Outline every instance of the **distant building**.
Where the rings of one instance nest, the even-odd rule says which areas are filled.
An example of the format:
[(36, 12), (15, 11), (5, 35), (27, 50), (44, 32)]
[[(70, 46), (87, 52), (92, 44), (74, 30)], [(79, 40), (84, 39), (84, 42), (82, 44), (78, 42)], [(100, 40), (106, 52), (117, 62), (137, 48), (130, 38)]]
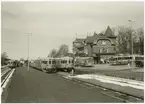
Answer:
[(73, 42), (73, 52), (75, 55), (76, 56), (86, 56), (93, 57), (95, 62), (98, 63), (99, 63), (100, 59), (102, 59), (106, 60), (110, 58), (111, 56), (116, 54), (115, 47), (116, 37), (117, 36), (113, 35), (112, 31), (109, 26), (108, 26), (104, 34), (100, 33), (100, 34), (93, 33), (95, 34), (92, 36), (88, 36), (84, 39), (77, 39), (74, 41)]

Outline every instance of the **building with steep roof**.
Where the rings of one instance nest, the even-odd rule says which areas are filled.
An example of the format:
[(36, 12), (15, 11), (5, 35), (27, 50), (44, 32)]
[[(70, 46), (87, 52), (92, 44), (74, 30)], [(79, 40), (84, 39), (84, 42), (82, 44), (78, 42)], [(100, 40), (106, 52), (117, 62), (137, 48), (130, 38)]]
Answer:
[(116, 54), (115, 47), (116, 37), (113, 33), (110, 27), (108, 26), (104, 34), (101, 33), (99, 34), (94, 33), (93, 36), (88, 36), (84, 39), (76, 39), (73, 43), (73, 50), (74, 48), (73, 53), (77, 56), (86, 56), (93, 57), (95, 62), (98, 63), (99, 63), (100, 59), (102, 59), (106, 60), (110, 58), (111, 56)]
[(77, 39), (73, 41), (73, 52), (75, 56), (82, 56), (85, 52), (84, 53), (85, 41), (84, 43), (85, 39), (81, 39), (75, 38)]

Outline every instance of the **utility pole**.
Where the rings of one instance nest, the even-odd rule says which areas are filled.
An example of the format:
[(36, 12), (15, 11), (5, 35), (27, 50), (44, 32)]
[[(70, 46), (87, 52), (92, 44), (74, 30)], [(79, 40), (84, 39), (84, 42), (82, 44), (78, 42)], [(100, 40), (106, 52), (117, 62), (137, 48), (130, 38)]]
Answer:
[(77, 38), (77, 32), (76, 34), (76, 40)]
[(30, 53), (29, 55), (30, 50), (29, 52), (30, 42), (30, 37), (29, 36), (32, 34), (30, 33), (26, 33), (26, 35), (28, 35), (28, 72), (29, 70), (29, 61)]
[(133, 68), (133, 39), (132, 28), (132, 24), (136, 22), (137, 21), (128, 20), (128, 22), (130, 22), (131, 34), (131, 48), (132, 46), (131, 50), (132, 48), (131, 54), (132, 52), (132, 70)]

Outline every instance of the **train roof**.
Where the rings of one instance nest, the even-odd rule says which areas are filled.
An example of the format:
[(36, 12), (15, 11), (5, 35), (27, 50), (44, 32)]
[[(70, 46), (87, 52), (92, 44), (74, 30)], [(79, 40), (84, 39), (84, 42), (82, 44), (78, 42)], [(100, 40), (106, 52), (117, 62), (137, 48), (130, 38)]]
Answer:
[(66, 56), (68, 57), (61, 57), (61, 59), (72, 59), (74, 58), (70, 57)]
[(94, 57), (76, 57), (76, 59), (83, 59), (92, 58)]
[(60, 60), (67, 59), (65, 60), (72, 59), (74, 58), (70, 57), (64, 57), (56, 58), (50, 57), (47, 57), (43, 58), (39, 58), (36, 60)]

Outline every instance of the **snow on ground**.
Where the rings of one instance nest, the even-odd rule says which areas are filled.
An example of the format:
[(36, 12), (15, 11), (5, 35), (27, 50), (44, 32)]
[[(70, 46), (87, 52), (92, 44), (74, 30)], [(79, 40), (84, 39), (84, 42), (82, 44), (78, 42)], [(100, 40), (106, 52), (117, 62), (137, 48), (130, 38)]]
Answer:
[(73, 78), (86, 79), (92, 79), (99, 80), (101, 82), (106, 83), (110, 83), (122, 86), (126, 86), (131, 87), (138, 89), (144, 90), (144, 82), (138, 81), (128, 79), (113, 77), (103, 75), (89, 74), (85, 74), (83, 75), (69, 76), (69, 78)]

